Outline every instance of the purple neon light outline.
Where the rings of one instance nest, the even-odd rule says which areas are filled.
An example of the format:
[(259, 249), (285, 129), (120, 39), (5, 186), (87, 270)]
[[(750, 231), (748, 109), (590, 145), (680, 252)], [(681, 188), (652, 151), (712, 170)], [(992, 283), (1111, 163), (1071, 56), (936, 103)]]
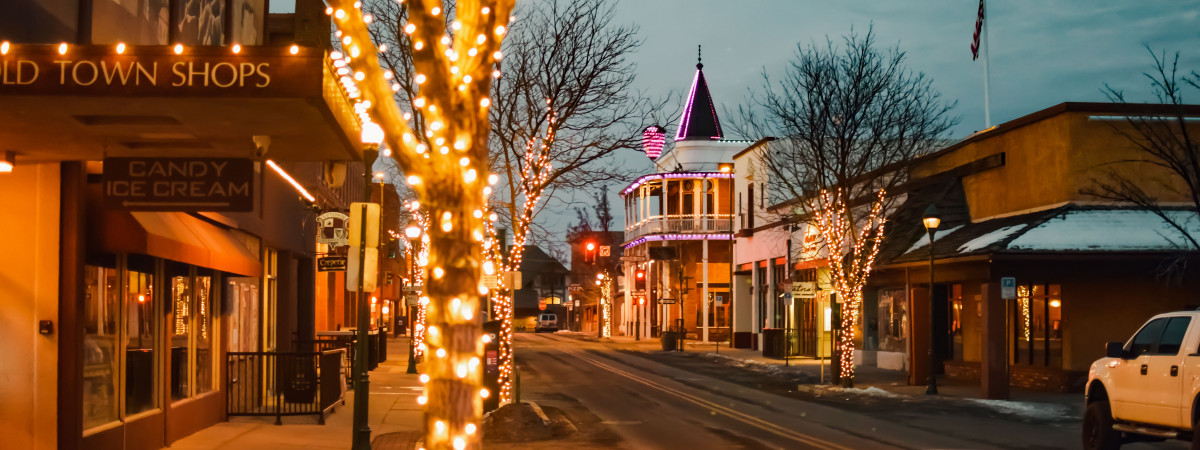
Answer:
[(690, 234), (661, 234), (644, 236), (621, 246), (626, 249), (648, 242), (684, 240), (733, 240), (733, 233), (719, 233), (697, 234), (694, 233)]
[(687, 172), (673, 173), (660, 173), (645, 175), (639, 178), (632, 183), (621, 192), (622, 198), (642, 184), (647, 181), (659, 179), (677, 179), (686, 178), (705, 179), (709, 178), (720, 179), (730, 179), (734, 178), (734, 173), (718, 172)]
[(681, 119), (680, 129), (677, 132), (676, 140), (680, 140), (685, 136), (691, 113), (697, 87), (699, 80), (701, 69), (697, 69), (688, 97)]

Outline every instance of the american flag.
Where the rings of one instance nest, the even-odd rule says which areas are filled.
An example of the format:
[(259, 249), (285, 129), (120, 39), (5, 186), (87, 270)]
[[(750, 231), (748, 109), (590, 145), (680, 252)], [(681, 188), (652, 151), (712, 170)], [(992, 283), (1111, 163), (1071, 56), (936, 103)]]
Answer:
[(980, 38), (985, 16), (985, 9), (984, 0), (980, 0), (976, 25), (971, 46), (971, 50), (973, 55), (973, 60), (977, 59), (979, 55), (980, 42)]

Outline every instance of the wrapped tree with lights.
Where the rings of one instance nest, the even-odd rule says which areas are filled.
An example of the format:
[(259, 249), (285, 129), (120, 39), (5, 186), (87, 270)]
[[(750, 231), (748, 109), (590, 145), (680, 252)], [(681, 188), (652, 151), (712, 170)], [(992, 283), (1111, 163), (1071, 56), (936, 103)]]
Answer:
[(892, 197), (886, 195), (908, 179), (904, 163), (939, 146), (945, 133), (960, 120), (949, 114), (955, 104), (944, 102), (928, 77), (905, 66), (905, 53), (897, 47), (884, 50), (876, 49), (872, 29), (863, 36), (852, 31), (841, 39), (841, 46), (827, 38), (824, 45), (798, 45), (796, 56), (779, 79), (764, 73), (762, 89), (751, 96), (749, 106), (739, 108), (741, 120), (736, 130), (749, 136), (783, 136), (756, 160), (755, 170), (765, 176), (771, 203), (799, 205), (785, 210), (780, 219), (816, 226), (827, 250), (830, 282), (842, 304), (841, 331), (836, 343), (841, 383), (852, 386), (854, 373), (853, 356), (861, 312), (862, 292), (881, 244)]
[(330, 0), (327, 12), (333, 16), (349, 71), (342, 83), (358, 88), (351, 95), (359, 98), (370, 121), (382, 128), (384, 140), (430, 218), (426, 288), (427, 304), (425, 393), (417, 400), (425, 405), (425, 447), (433, 449), (481, 448), (479, 425), (482, 409), (482, 398), (492, 394), (482, 387), (480, 299), (488, 292), (481, 282), (485, 233), (483, 218), (487, 187), (490, 90), (492, 79), (500, 74), (494, 67), (503, 55), (499, 51), (509, 21), (513, 0), (466, 0), (458, 2), (449, 26), (443, 3), (431, 0), (408, 0), (410, 10), (404, 30), (411, 42), (413, 77), (425, 80), (410, 106), (421, 113), (418, 131), (404, 117), (393, 96), (397, 89), (381, 65), (378, 49), (371, 39), (367, 24), (374, 20), (358, 9), (362, 4), (349, 0)]

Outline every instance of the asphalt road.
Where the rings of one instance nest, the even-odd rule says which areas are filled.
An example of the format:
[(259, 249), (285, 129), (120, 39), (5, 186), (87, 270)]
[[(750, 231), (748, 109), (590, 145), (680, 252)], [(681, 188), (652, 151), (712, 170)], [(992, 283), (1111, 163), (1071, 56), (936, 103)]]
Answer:
[[(1042, 424), (974, 416), (946, 408), (927, 410), (920, 404), (880, 404), (873, 408), (846, 409), (774, 394), (745, 386), (744, 380), (720, 379), (617, 350), (606, 344), (586, 342), (552, 334), (522, 334), (516, 334), (516, 355), (521, 378), (521, 399), (561, 410), (580, 428), (583, 438), (557, 444), (555, 448), (699, 449), (766, 448), (806, 449), (937, 448), (1079, 448), (1079, 430), (1072, 424)], [(1181, 442), (1151, 445), (1139, 444), (1128, 448), (1182, 448)]]

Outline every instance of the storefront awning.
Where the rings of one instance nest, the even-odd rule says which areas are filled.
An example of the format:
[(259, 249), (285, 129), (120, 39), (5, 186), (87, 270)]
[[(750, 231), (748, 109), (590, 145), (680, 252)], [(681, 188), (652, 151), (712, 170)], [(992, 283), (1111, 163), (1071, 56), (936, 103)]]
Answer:
[(96, 226), (90, 227), (88, 239), (91, 249), (111, 253), (131, 253), (144, 254), (245, 276), (257, 277), (261, 275), (261, 262), (228, 231), (185, 213), (177, 212), (131, 212), (112, 210), (100, 211)]

